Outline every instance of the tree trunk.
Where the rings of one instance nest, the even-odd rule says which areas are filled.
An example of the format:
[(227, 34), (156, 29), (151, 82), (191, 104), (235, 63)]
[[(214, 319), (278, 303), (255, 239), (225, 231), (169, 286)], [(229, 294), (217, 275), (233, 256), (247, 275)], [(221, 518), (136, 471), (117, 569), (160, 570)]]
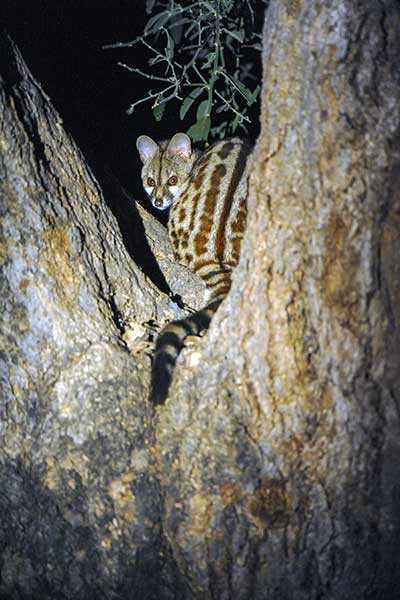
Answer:
[(187, 574), (200, 598), (236, 599), (400, 598), (400, 432), (399, 428), (400, 376), (400, 140), (399, 5), (393, 2), (354, 2), (328, 3), (318, 0), (287, 2), (272, 0), (267, 11), (264, 35), (264, 78), (261, 133), (255, 153), (246, 238), (230, 295), (213, 320), (207, 337), (182, 355), (168, 403), (159, 413), (157, 440), (164, 499), (163, 526), (181, 570)]
[[(207, 335), (181, 352), (167, 404), (154, 411), (147, 401), (150, 362), (145, 343), (154, 336), (153, 324), (185, 313), (164, 293), (170, 287), (194, 306), (202, 288), (196, 278), (170, 262), (170, 252), (163, 228), (132, 205), (131, 259), (95, 180), (55, 112), (10, 42), (2, 42), (0, 93), (1, 258), (2, 264), (0, 450), (0, 599), (115, 598), (249, 600), (398, 598), (400, 591), (400, 226), (400, 78), (398, 69), (400, 9), (395, 1), (325, 3), (321, 0), (271, 1), (267, 11), (264, 35), (264, 79), (261, 127), (250, 184), (249, 217), (242, 255), (229, 296), (217, 312)], [(114, 194), (108, 204), (123, 202)], [(160, 270), (152, 260), (153, 253), (159, 258)]]
[[(4, 38), (1, 43), (0, 115), (1, 275), (0, 410), (0, 599), (8, 599), (173, 598), (185, 597), (185, 586), (161, 532), (160, 489), (155, 470), (152, 410), (147, 400), (150, 360), (144, 349), (157, 321), (183, 316), (183, 311), (155, 286), (134, 263), (124, 247), (116, 221), (105, 204), (99, 186), (40, 86), (35, 82), (14, 45)], [(182, 293), (175, 279), (198, 295), (202, 287), (187, 270), (174, 266), (164, 229), (141, 210), (141, 220), (132, 203), (130, 223), (134, 237), (130, 245), (133, 253), (141, 246), (141, 257), (153, 279)], [(152, 249), (158, 256), (162, 271), (149, 264)], [(109, 203), (120, 204), (125, 198), (114, 190)], [(190, 294), (184, 299), (193, 304)], [(142, 230), (147, 229), (147, 243)]]

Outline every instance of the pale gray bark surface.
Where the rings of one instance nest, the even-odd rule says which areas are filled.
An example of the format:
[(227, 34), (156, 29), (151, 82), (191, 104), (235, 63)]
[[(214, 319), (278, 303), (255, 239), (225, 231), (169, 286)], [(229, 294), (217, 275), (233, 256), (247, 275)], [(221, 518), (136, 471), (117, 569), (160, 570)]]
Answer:
[[(101, 191), (71, 137), (63, 130), (62, 121), (10, 42), (4, 38), (1, 45), (0, 114), (1, 307), (0, 314), (0, 598), (83, 598), (146, 597), (174, 598), (180, 594), (180, 578), (161, 535), (159, 486), (154, 469), (152, 410), (147, 400), (150, 359), (143, 349), (156, 323), (185, 314), (166, 296), (159, 292), (133, 262), (123, 244), (115, 218), (105, 204)], [(190, 273), (172, 267), (172, 252), (166, 247), (167, 235), (158, 222), (142, 213), (141, 227), (148, 231), (148, 243), (158, 255), (167, 280), (173, 284), (179, 270), (181, 282), (191, 282), (192, 294), (203, 289)]]
[(217, 312), (207, 336), (182, 351), (167, 403), (154, 412), (147, 402), (150, 360), (144, 344), (153, 334), (153, 324), (184, 313), (150, 281), (161, 281), (155, 269), (148, 278), (137, 266), (144, 231), (170, 285), (192, 307), (202, 287), (181, 268), (173, 268), (164, 230), (138, 208), (131, 260), (123, 244), (116, 221), (104, 203), (98, 186), (50, 103), (8, 44), (0, 80), (1, 122), (0, 126), (2, 301), (0, 500), (0, 598), (167, 598), (228, 600), (393, 599), (400, 596), (400, 380), (400, 148), (399, 5), (394, 2), (340, 2), (272, 0), (267, 11), (264, 35), (264, 79), (261, 133), (254, 155), (248, 226), (241, 258), (229, 296)]
[(164, 527), (181, 569), (186, 571), (201, 598), (312, 599), (396, 598), (400, 596), (399, 532), (400, 464), (399, 396), (400, 360), (400, 265), (399, 131), (400, 120), (399, 35), (399, 3), (390, 2), (285, 2), (271, 1), (264, 30), (262, 132), (256, 148), (247, 234), (231, 292), (212, 323), (209, 334), (197, 347), (183, 352), (166, 409), (160, 412), (157, 433), (165, 498)]

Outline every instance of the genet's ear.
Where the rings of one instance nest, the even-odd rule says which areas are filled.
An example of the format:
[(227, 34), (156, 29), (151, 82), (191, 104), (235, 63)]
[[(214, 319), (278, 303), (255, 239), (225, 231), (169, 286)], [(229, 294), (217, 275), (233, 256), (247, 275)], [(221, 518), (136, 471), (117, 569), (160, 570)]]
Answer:
[(137, 138), (136, 147), (139, 153), (141, 159), (143, 163), (147, 162), (147, 161), (155, 156), (159, 149), (158, 145), (149, 137), (145, 135), (142, 135)]
[(171, 156), (178, 156), (185, 160), (189, 161), (191, 157), (192, 152), (191, 145), (191, 140), (186, 134), (182, 133), (176, 133), (171, 139), (168, 145), (167, 149), (167, 153)]

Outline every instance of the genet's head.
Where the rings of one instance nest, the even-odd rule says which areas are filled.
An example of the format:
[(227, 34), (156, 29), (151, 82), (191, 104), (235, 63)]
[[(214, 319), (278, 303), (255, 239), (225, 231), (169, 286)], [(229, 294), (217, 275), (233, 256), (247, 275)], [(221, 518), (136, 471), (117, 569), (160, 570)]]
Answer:
[(176, 133), (170, 141), (157, 143), (146, 135), (139, 136), (136, 142), (136, 146), (143, 164), (142, 173), (143, 186), (154, 207), (160, 210), (164, 210), (170, 207), (190, 175), (193, 165), (197, 157), (197, 153), (192, 150), (190, 137), (183, 133)]

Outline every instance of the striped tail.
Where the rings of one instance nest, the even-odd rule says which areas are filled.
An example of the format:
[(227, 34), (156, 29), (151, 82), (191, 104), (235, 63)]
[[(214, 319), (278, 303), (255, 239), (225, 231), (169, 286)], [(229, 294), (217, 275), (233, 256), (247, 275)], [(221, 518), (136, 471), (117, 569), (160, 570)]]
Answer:
[(167, 397), (177, 359), (184, 345), (185, 339), (191, 335), (197, 336), (209, 327), (210, 321), (221, 303), (229, 291), (231, 280), (230, 270), (219, 270), (219, 276), (216, 270), (206, 283), (211, 290), (210, 301), (205, 307), (184, 319), (170, 322), (163, 330), (157, 339), (152, 367), (150, 396), (152, 403), (159, 405), (164, 404)]

